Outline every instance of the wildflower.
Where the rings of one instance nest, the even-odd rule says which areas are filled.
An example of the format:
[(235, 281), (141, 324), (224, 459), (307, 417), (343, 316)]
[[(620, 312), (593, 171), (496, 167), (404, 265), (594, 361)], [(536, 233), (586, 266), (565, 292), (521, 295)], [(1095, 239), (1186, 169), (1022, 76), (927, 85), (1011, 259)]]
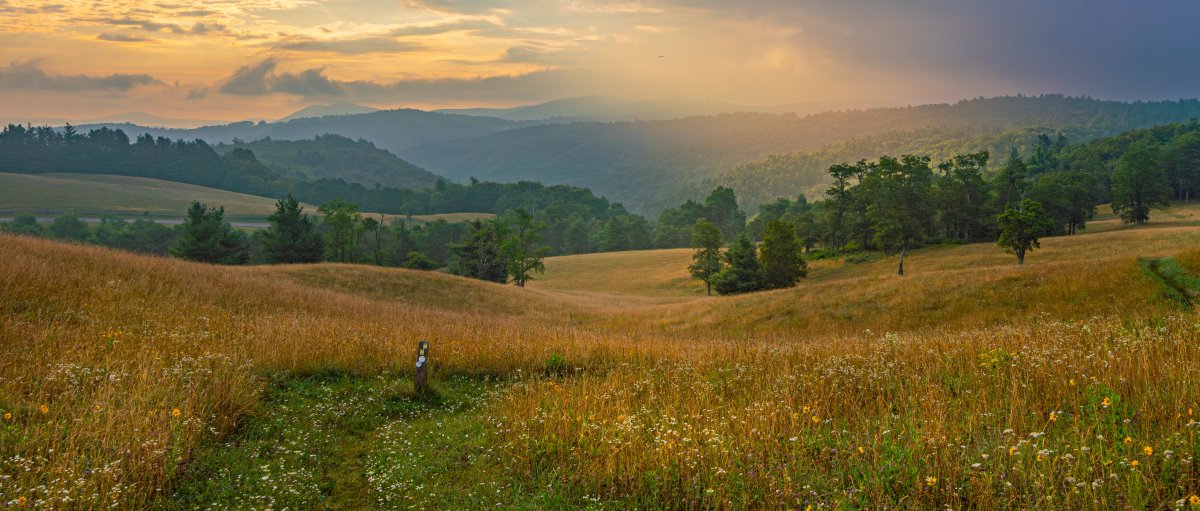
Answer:
[(1106, 408), (1110, 406), (1112, 403), (1111, 399), (1108, 397), (1104, 397), (1102, 401), (1102, 406)]
[(102, 409), (100, 405), (98, 404), (94, 404), (93, 407), (93, 411), (96, 412), (100, 412)]
[(13, 416), (11, 412), (5, 412), (3, 415), (3, 420), (7, 422), (11, 421), (13, 420)]
[(938, 480), (935, 476), (930, 476), (925, 479), (926, 486), (934, 486), (937, 484)]
[(44, 414), (48, 414), (49, 410), (48, 406), (44, 404), (40, 405), (39, 405), (38, 409), (40, 413)]
[(178, 408), (173, 408), (170, 414), (174, 417), (179, 417), (181, 414), (181, 410)]
[(1072, 378), (1070, 379), (1069, 380), (1069, 384), (1070, 386), (1074, 386), (1076, 383), (1074, 379)]
[(859, 446), (857, 449), (860, 454), (864, 454), (865, 453), (865, 449), (863, 447)]
[(1016, 446), (1013, 446), (1009, 448), (1008, 453), (1011, 456), (1015, 455), (1017, 451), (1017, 450)]
[(1139, 465), (1139, 461), (1137, 460), (1133, 460), (1129, 463), (1132, 467), (1136, 467)]
[(1150, 446), (1144, 446), (1143, 449), (1143, 453), (1147, 456), (1152, 456), (1154, 451), (1152, 447)]
[(818, 416), (814, 415), (811, 418), (812, 422), (815, 423), (819, 422), (820, 420)]
[(1200, 496), (1193, 494), (1188, 499), (1188, 503), (1193, 506), (1200, 506)]
[(1131, 437), (1128, 436), (1123, 439), (1124, 444), (1128, 445), (1132, 443), (1132, 441)]
[(20, 507), (24, 507), (25, 506), (27, 502), (27, 498), (24, 496), (19, 496), (16, 501), (18, 506)]
[(1049, 414), (1049, 420), (1052, 424), (1053, 423), (1057, 421), (1057, 415), (1054, 411)]
[(1043, 453), (1039, 452), (1036, 456), (1036, 461), (1041, 462), (1041, 461), (1045, 461), (1046, 457)]
[(811, 409), (808, 405), (802, 407), (802, 413), (807, 414)]

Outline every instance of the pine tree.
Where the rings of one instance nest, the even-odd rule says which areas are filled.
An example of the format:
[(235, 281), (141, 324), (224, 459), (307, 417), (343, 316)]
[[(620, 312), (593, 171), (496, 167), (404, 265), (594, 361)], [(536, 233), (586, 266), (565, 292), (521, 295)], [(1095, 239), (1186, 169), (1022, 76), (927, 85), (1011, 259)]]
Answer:
[(263, 234), (263, 256), (268, 263), (303, 263), (320, 262), (324, 249), (324, 243), (311, 217), (303, 214), (303, 210), (298, 201), (289, 194), (286, 198), (279, 200), (276, 205), (277, 209), (268, 219), (271, 225)]
[(712, 281), (714, 276), (721, 271), (722, 267), (721, 255), (722, 233), (716, 225), (704, 219), (699, 219), (693, 228), (691, 246), (695, 250), (693, 254), (693, 262), (688, 268), (691, 275), (695, 278), (705, 282), (707, 294), (712, 295)]
[(734, 240), (725, 254), (726, 267), (713, 277), (713, 287), (721, 294), (733, 294), (757, 291), (763, 289), (765, 276), (756, 253), (756, 248), (747, 235), (743, 233)]
[(764, 283), (766, 288), (782, 288), (795, 286), (799, 280), (807, 275), (807, 266), (801, 255), (802, 248), (796, 234), (794, 226), (782, 220), (775, 220), (766, 224), (760, 256), (764, 274)]
[(248, 242), (244, 234), (233, 229), (223, 218), (224, 207), (209, 208), (197, 201), (192, 203), (178, 238), (168, 251), (172, 256), (195, 261), (220, 264), (244, 264), (249, 258)]

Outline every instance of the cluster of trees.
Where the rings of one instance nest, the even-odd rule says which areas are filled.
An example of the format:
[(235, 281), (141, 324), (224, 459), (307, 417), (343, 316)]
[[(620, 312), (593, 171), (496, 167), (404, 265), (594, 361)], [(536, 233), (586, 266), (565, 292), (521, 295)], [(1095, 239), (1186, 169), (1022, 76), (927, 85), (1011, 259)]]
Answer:
[(802, 256), (801, 247), (793, 225), (778, 219), (767, 222), (761, 247), (757, 247), (744, 232), (738, 235), (726, 250), (722, 251), (723, 237), (719, 227), (706, 219), (701, 219), (694, 225), (691, 245), (695, 249), (689, 271), (693, 277), (705, 282), (707, 294), (711, 295), (714, 289), (721, 294), (734, 294), (795, 286), (807, 273), (807, 265)]
[(166, 255), (179, 234), (176, 230), (147, 219), (140, 219), (130, 222), (120, 218), (109, 216), (102, 217), (97, 225), (93, 229), (76, 216), (68, 214), (59, 215), (47, 225), (40, 224), (36, 216), (30, 213), (16, 214), (12, 221), (0, 223), (0, 232), (4, 232), (52, 238), (67, 241), (95, 244), (123, 250), (160, 255)]

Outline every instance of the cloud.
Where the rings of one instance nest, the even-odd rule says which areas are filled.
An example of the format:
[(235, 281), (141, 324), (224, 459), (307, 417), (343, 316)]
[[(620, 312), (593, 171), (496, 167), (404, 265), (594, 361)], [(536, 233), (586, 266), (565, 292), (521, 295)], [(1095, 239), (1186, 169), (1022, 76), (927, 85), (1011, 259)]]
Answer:
[(152, 41), (152, 39), (143, 37), (124, 34), (102, 33), (96, 37), (100, 40), (114, 42), (143, 42)]
[(222, 83), (218, 91), (224, 94), (243, 96), (264, 96), (274, 94), (287, 94), (311, 99), (343, 98), (351, 100), (387, 104), (424, 102), (475, 100), (486, 101), (515, 101), (538, 100), (559, 95), (565, 90), (572, 90), (575, 86), (591, 82), (582, 71), (552, 70), (513, 75), (505, 75), (470, 78), (415, 79), (383, 83), (368, 81), (343, 81), (332, 79), (324, 75), (323, 69), (309, 69), (299, 72), (277, 71), (279, 61), (272, 57), (257, 63), (241, 67)]
[(130, 27), (152, 32), (169, 32), (178, 34), (182, 34), (188, 31), (181, 26), (173, 23), (164, 23), (127, 17), (121, 18), (92, 18), (85, 20), (92, 22), (111, 25), (115, 26)]
[(312, 39), (301, 39), (281, 42), (276, 45), (275, 49), (303, 52), (325, 52), (346, 55), (355, 55), (377, 53), (391, 53), (415, 51), (426, 49), (426, 45), (414, 42), (400, 41), (389, 37), (373, 36), (359, 38), (322, 40)]
[(161, 84), (159, 80), (147, 74), (114, 74), (107, 76), (69, 75), (51, 75), (42, 70), (39, 61), (31, 60), (24, 62), (13, 62), (6, 68), (0, 69), (0, 89), (48, 90), (72, 92), (83, 91), (127, 91), (136, 87)]

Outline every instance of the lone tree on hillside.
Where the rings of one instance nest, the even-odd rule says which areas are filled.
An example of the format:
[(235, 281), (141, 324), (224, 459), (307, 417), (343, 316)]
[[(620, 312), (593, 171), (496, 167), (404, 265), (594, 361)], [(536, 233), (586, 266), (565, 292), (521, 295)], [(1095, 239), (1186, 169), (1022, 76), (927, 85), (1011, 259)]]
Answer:
[(277, 201), (275, 213), (268, 217), (270, 225), (263, 235), (262, 242), (263, 256), (268, 263), (308, 263), (320, 261), (324, 250), (324, 243), (319, 233), (316, 232), (316, 225), (310, 216), (303, 214), (303, 208), (296, 199), (290, 195)]
[(722, 239), (722, 233), (716, 225), (704, 219), (699, 219), (693, 228), (691, 246), (695, 250), (692, 258), (693, 262), (688, 268), (693, 277), (705, 282), (707, 294), (712, 295), (712, 280), (722, 269), (721, 253)]
[(801, 256), (802, 248), (793, 225), (782, 220), (774, 220), (766, 224), (760, 255), (764, 274), (764, 282), (766, 288), (782, 288), (795, 286), (799, 280), (807, 275), (807, 268), (804, 260)]
[(180, 236), (170, 248), (169, 253), (175, 257), (196, 261), (221, 264), (244, 264), (249, 258), (248, 244), (245, 234), (235, 230), (223, 219), (224, 207), (209, 208), (196, 200), (189, 208), (185, 222), (181, 227)]
[(734, 241), (724, 255), (727, 266), (712, 278), (714, 288), (721, 294), (733, 294), (757, 291), (764, 288), (765, 275), (758, 259), (755, 246), (743, 231)]
[(1150, 208), (1158, 205), (1166, 206), (1171, 195), (1171, 189), (1162, 168), (1157, 164), (1157, 158), (1149, 148), (1139, 144), (1123, 154), (1117, 162), (1112, 177), (1112, 210), (1126, 223), (1144, 224), (1148, 221)]
[(505, 260), (507, 272), (512, 282), (523, 288), (526, 282), (533, 279), (532, 274), (536, 273), (541, 274), (545, 272), (544, 258), (549, 249), (542, 241), (542, 234), (546, 228), (546, 224), (542, 222), (536, 222), (526, 209), (516, 209), (509, 213), (508, 230), (510, 234), (501, 244), (501, 256)]
[(1054, 222), (1046, 215), (1043, 207), (1040, 203), (1030, 199), (1025, 199), (1020, 202), (1018, 209), (1008, 208), (998, 216), (997, 222), (1000, 233), (998, 244), (1007, 251), (1016, 255), (1019, 265), (1023, 265), (1026, 252), (1040, 247), (1039, 237), (1051, 231), (1054, 227)]

